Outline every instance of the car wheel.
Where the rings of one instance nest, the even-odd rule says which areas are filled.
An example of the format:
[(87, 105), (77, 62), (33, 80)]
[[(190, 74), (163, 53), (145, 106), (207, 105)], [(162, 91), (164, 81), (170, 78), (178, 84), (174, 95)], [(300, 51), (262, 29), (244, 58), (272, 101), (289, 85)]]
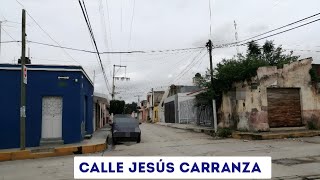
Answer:
[(137, 143), (140, 143), (141, 141), (141, 134), (140, 134), (137, 139)]

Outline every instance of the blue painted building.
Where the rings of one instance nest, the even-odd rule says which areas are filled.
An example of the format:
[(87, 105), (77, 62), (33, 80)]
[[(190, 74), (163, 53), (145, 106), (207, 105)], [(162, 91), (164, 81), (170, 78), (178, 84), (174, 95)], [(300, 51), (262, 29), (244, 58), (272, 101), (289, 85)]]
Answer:
[[(52, 140), (56, 140), (65, 143), (73, 143), (83, 141), (84, 134), (93, 134), (93, 84), (81, 66), (61, 66), (39, 65), (27, 65), (28, 72), (26, 90), (26, 146), (29, 147), (39, 146), (41, 143)], [(11, 148), (18, 148), (20, 144), (20, 79), (21, 65), (0, 64), (0, 149)]]

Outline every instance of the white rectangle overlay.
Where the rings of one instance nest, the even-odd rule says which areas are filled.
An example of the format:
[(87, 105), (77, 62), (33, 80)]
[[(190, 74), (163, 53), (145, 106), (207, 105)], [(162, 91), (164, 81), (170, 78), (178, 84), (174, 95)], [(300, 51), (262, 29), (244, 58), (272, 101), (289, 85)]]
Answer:
[(272, 166), (271, 157), (253, 156), (242, 157), (232, 156), (225, 157), (221, 156), (213, 157), (209, 156), (203, 157), (205, 156), (165, 156), (161, 157), (157, 156), (119, 156), (115, 157), (97, 156), (79, 156), (74, 158), (74, 178), (77, 179), (271, 179), (271, 172)]

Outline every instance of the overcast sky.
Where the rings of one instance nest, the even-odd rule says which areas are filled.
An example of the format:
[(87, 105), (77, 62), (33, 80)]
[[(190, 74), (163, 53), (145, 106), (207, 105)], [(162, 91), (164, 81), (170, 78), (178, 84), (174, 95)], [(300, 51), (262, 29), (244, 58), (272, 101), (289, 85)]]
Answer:
[[(211, 23), (210, 21), (209, 0), (93, 0), (85, 0), (93, 31), (100, 51), (158, 50), (195, 47), (204, 46), (207, 40), (211, 38), (215, 44), (227, 43), (235, 41), (234, 19), (237, 24), (238, 40), (244, 39), (267, 31), (320, 12), (320, 0), (211, 0)], [(158, 53), (110, 55), (101, 55), (104, 66), (107, 72), (110, 88), (112, 83), (112, 73), (113, 65), (127, 65), (126, 69), (117, 69), (116, 76), (128, 76), (131, 81), (116, 81), (116, 87), (117, 97), (129, 102), (137, 100), (137, 95), (141, 95), (140, 100), (145, 99), (146, 93), (152, 89), (161, 91), (171, 84), (191, 85), (193, 76), (197, 72), (204, 73), (210, 64), (206, 49), (197, 49), (195, 50)], [(14, 0), (0, 0), (0, 21), (8, 20), (2, 24), (2, 41), (21, 40), (21, 25), (13, 22), (21, 22), (21, 13), (22, 5), (37, 22), (53, 39), (63, 46), (89, 50), (94, 50), (90, 38), (79, 4), (77, 0), (19, 0), (20, 4)], [(48, 64), (81, 65), (95, 83), (95, 91), (102, 93), (108, 93), (98, 61), (95, 54), (66, 50), (67, 54), (61, 49), (32, 44), (28, 44), (33, 64)], [(313, 57), (315, 63), (320, 63), (319, 55), (320, 45), (319, 31), (320, 27), (320, 21), (303, 27), (271, 38), (277, 44), (282, 44), (283, 48), (312, 51), (298, 51), (294, 52), (302, 58)], [(16, 63), (21, 53), (21, 46), (17, 43), (7, 43), (1, 45), (0, 63)], [(27, 40), (55, 44), (37, 25), (31, 18), (27, 15)], [(236, 48), (214, 49), (213, 56), (214, 65), (223, 59), (236, 55)], [(240, 48), (240, 52), (245, 52), (245, 48)], [(210, 37), (210, 23), (212, 28)], [(309, 19), (314, 20), (320, 16)], [(265, 40), (259, 41), (261, 45)]]

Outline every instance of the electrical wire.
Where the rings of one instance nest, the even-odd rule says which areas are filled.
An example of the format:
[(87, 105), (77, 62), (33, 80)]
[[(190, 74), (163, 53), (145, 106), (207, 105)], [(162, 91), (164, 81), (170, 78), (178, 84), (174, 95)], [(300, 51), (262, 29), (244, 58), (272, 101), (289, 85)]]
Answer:
[(207, 54), (205, 53), (197, 60), (196, 60), (203, 52), (204, 51), (200, 51), (200, 53), (196, 56), (195, 56), (189, 65), (178, 75), (174, 81), (175, 82), (182, 78), (191, 68), (201, 60), (202, 60), (202, 58)]
[(201, 50), (200, 51), (189, 63), (190, 64), (186, 64), (188, 65), (178, 74), (174, 80), (170, 82), (170, 84), (176, 81), (176, 79), (178, 79), (181, 75), (188, 67), (192, 65), (194, 60), (199, 56), (200, 56), (200, 55), (203, 51), (204, 48)]
[(212, 14), (211, 10), (212, 12), (211, 7), (211, 0), (207, 0), (209, 1), (209, 15), (210, 19), (209, 17), (210, 21), (210, 25), (209, 34), (210, 36), (209, 37), (211, 40), (212, 34)]
[(14, 41), (5, 41), (0, 43), (6, 43), (15, 42), (20, 46), (22, 45), (18, 43), (22, 41), (18, 41), (13, 38), (10, 34), (11, 33), (8, 33), (2, 26), (1, 29)]
[[(192, 48), (188, 48), (176, 49), (156, 50), (152, 50), (146, 51), (141, 50), (129, 51), (107, 51), (99, 53), (100, 55), (103, 54), (137, 54), (142, 53), (140, 54), (155, 53), (163, 53), (168, 52), (183, 51), (194, 50), (203, 48), (205, 47), (196, 47)], [(50, 44), (48, 43), (44, 43), (30, 40), (27, 42), (40, 45), (47, 46), (64, 49), (76, 51), (89, 53), (93, 53), (94, 54), (98, 52), (83, 49), (79, 49), (70, 47), (63, 46)]]
[[(315, 20), (314, 20), (304, 24), (291, 28), (280, 32), (269, 35), (258, 39), (253, 40), (255, 41), (258, 41), (264, 39), (274, 36), (287, 32), (293, 30), (307, 25), (318, 21), (320, 20), (320, 18)], [(243, 43), (245, 44), (249, 43), (247, 42), (248, 43)]]
[[(99, 13), (100, 11), (101, 21), (102, 26), (101, 26), (103, 30), (102, 30), (103, 32), (105, 45), (107, 50), (109, 49), (109, 42), (108, 37), (107, 26), (105, 21), (106, 21), (104, 10), (103, 0), (100, 1)], [(111, 68), (111, 62), (110, 58), (111, 60), (109, 53), (107, 56), (107, 68), (110, 72), (110, 76), (112, 76), (110, 66)], [(111, 41), (111, 36), (110, 39)]]
[(247, 41), (253, 39), (257, 37), (259, 37), (266, 34), (276, 31), (295, 24), (306, 20), (316, 16), (320, 15), (320, 13), (316, 13), (316, 14), (310, 16), (296, 21), (285, 25), (274, 29), (263, 33), (257, 35), (243, 40), (239, 42), (242, 42)]
[(109, 87), (109, 85), (110, 87), (109, 82), (106, 75), (104, 67), (102, 63), (102, 62), (98, 48), (96, 42), (94, 35), (92, 31), (92, 29), (90, 21), (85, 5), (84, 0), (82, 2), (82, 4), (80, 0), (79, 0), (79, 4), (81, 8), (85, 21), (90, 32), (91, 38), (94, 44), (95, 50), (96, 48), (96, 53), (98, 57), (98, 61), (100, 64), (100, 66), (104, 76), (104, 78), (108, 92), (111, 92)]
[(131, 21), (130, 29), (129, 38), (128, 47), (128, 51), (131, 47), (131, 43), (132, 33), (133, 23), (135, 11), (135, 0), (133, 0), (133, 7)]
[[(229, 46), (234, 45), (239, 46), (239, 45), (239, 43), (244, 42), (249, 40), (256, 41), (260, 40), (277, 35), (282, 33), (287, 32), (300, 27), (304, 26), (308, 24), (313, 23), (319, 20), (319, 19), (314, 20), (304, 24), (297, 26), (293, 28), (288, 29), (277, 33), (271, 34), (273, 35), (266, 36), (262, 38), (257, 39), (253, 39), (264, 35), (265, 35), (283, 28), (288, 27), (295, 24), (306, 20), (316, 16), (320, 15), (320, 13), (315, 13), (317, 14), (312, 15), (296, 21), (282, 26), (268, 31), (254, 36), (237, 42), (228, 43), (219, 45), (216, 45), (216, 48), (219, 47)], [(245, 44), (247, 43), (242, 43), (240, 46)]]
[(108, 25), (109, 31), (110, 37), (109, 35), (110, 39), (110, 50), (112, 50), (112, 40), (111, 25), (111, 21), (110, 17), (109, 10), (108, 0), (104, 1), (106, 2), (106, 6), (107, 10), (108, 22), (107, 20), (109, 27)]
[(18, 41), (12, 40), (14, 41), (4, 41), (0, 42), (1, 43), (5, 44), (6, 43), (18, 43), (22, 41)]
[[(295, 26), (295, 27), (284, 30), (270, 35), (262, 37), (263, 38), (253, 39), (250, 41), (257, 41), (265, 39), (271, 37), (293, 30), (307, 25), (310, 24), (314, 23), (320, 20), (320, 18), (300, 25), (299, 26)], [(235, 43), (237, 42), (231, 43), (218, 45), (214, 45), (213, 48), (224, 48), (238, 46), (244, 46), (249, 43), (251, 42), (249, 41), (244, 43), (239, 44)], [(244, 42), (244, 40), (240, 41), (238, 43), (240, 42)], [(252, 38), (247, 38), (250, 39)], [(254, 37), (256, 37), (255, 35)]]
[[(68, 52), (64, 50), (65, 49), (61, 47), (60, 43), (57, 42), (47, 31), (43, 29), (40, 25), (31, 15), (27, 10), (26, 12), (27, 14), (43, 32), (45, 34), (56, 44), (57, 44), (58, 48), (59, 46), (67, 56), (80, 65), (81, 65), (80, 62), (79, 62), (72, 57)], [(21, 3), (17, 1), (20, 5)]]

